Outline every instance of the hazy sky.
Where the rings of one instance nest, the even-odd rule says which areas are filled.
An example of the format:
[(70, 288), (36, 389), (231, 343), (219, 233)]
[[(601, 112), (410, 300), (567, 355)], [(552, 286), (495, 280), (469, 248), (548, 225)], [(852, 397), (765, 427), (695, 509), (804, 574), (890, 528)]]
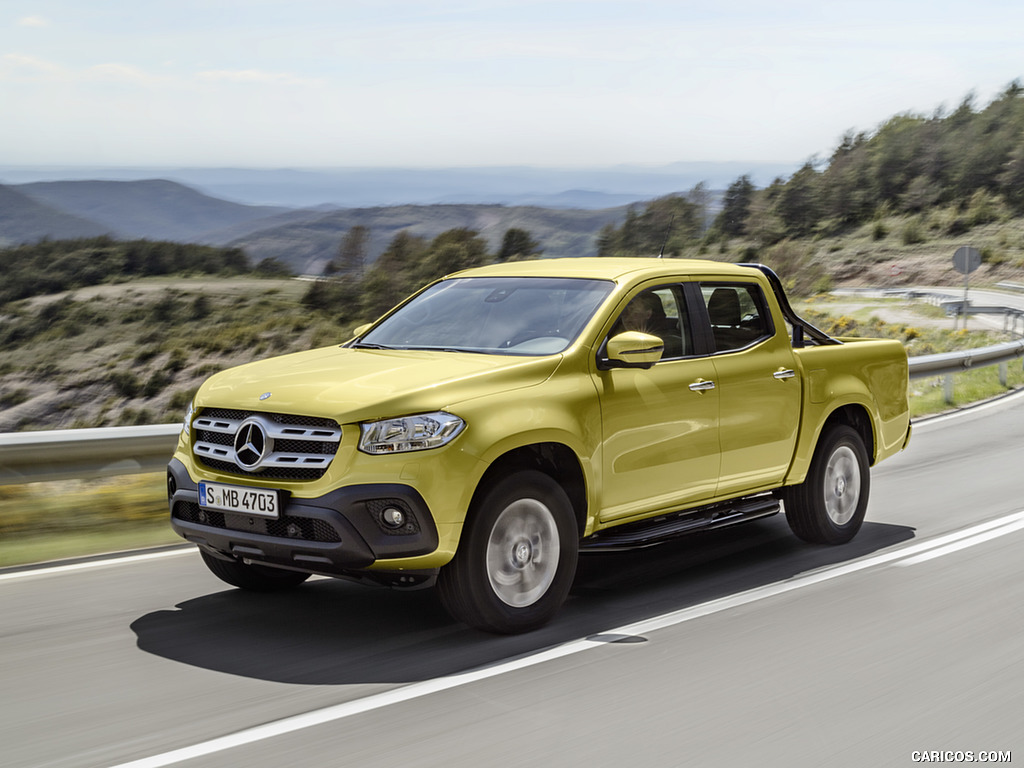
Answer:
[(825, 0), (622, 0), (467, 1), (447, 0), (0, 0), (0, 165), (191, 165), (264, 167), (327, 166), (603, 165), (684, 161), (801, 162), (815, 155), (827, 157), (848, 129), (871, 131), (895, 113), (953, 108), (972, 90), (981, 106), (1024, 73), (1024, 4), (1018, 0), (864, 0), (834, 4)]

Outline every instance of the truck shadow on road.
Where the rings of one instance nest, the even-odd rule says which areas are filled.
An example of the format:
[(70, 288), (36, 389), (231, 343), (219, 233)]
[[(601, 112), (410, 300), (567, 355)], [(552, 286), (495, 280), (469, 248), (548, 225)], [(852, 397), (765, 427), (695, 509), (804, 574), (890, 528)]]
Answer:
[(582, 556), (573, 593), (553, 623), (535, 632), (513, 637), (492, 636), (465, 627), (449, 619), (432, 590), (401, 592), (328, 579), (314, 580), (295, 590), (261, 595), (229, 588), (183, 602), (174, 609), (148, 613), (130, 624), (142, 651), (200, 668), (267, 681), (311, 685), (386, 684), (415, 682), (479, 667), (583, 637), (606, 634), (615, 628), (846, 562), (914, 538), (914, 528), (868, 521), (854, 541), (838, 548), (807, 545), (794, 538), (781, 515), (728, 530), (707, 532), (638, 552)]

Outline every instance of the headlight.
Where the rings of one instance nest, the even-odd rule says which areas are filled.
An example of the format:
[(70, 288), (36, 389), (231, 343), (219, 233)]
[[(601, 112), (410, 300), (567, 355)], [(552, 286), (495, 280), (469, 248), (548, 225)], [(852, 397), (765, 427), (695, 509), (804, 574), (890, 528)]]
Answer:
[(190, 402), (183, 420), (183, 423), (181, 433), (181, 437), (188, 439), (190, 432), (190, 428), (192, 417), (194, 413), (194, 402)]
[(424, 414), (388, 419), (360, 424), (361, 434), (359, 449), (367, 454), (383, 454), (431, 449), (445, 445), (457, 436), (465, 426), (463, 420), (451, 414), (442, 412)]

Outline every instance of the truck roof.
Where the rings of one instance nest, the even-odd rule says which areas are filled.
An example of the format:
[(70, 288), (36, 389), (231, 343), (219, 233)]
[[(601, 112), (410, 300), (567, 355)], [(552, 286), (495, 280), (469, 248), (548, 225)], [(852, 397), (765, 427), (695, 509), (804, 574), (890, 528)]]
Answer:
[(663, 258), (624, 258), (581, 257), (577, 258), (556, 258), (494, 264), (462, 271), (451, 276), (468, 277), (522, 276), (541, 277), (566, 277), (600, 279), (619, 281), (627, 277), (631, 279), (649, 277), (689, 275), (696, 276), (705, 275), (747, 277), (758, 274), (756, 270), (729, 263), (706, 260)]

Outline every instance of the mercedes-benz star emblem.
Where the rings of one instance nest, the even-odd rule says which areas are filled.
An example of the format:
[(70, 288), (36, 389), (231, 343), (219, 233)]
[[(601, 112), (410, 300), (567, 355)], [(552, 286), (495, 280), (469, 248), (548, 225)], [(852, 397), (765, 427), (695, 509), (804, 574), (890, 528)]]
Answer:
[(238, 465), (247, 470), (252, 471), (259, 467), (269, 450), (269, 440), (265, 429), (259, 421), (252, 419), (248, 419), (242, 423), (235, 435), (234, 448)]

